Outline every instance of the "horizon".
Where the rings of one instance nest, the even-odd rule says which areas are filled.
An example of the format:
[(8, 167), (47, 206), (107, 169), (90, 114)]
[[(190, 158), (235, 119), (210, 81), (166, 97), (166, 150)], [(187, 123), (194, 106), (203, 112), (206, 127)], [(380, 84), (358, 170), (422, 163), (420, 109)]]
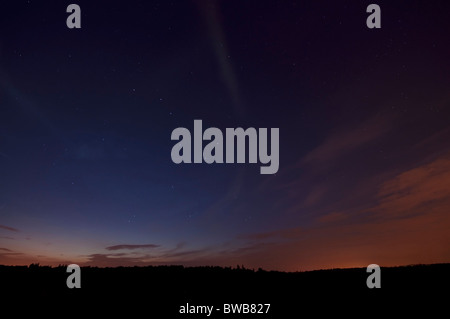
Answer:
[[(273, 272), (286, 273), (296, 273), (315, 272), (322, 271), (345, 270), (361, 270), (359, 269), (367, 270), (367, 266), (358, 267), (336, 268), (329, 268), (305, 270), (288, 271), (278, 270), (274, 270), (259, 268), (258, 269), (245, 267), (245, 265), (223, 266), (212, 265), (188, 266), (173, 264), (162, 264), (160, 265), (148, 265), (134, 266), (130, 265), (128, 266), (99, 266), (83, 265), (79, 268), (115, 269), (122, 268), (171, 268), (196, 269), (207, 268), (242, 271), (260, 272), (275, 273)], [(414, 264), (391, 266), (378, 265), (380, 269), (409, 268), (440, 266), (450, 266), (450, 263), (435, 263), (433, 264)], [(0, 267), (17, 267), (24, 268), (22, 267), (31, 268), (35, 267), (50, 268), (66, 268), (71, 264), (46, 265), (42, 265), (38, 263), (32, 263), (28, 265), (8, 265), (0, 264)]]

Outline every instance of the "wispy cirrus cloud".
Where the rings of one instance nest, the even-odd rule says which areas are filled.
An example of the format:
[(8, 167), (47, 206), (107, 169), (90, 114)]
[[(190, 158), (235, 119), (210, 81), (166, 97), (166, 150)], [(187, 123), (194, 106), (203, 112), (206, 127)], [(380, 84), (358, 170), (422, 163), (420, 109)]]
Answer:
[(156, 248), (160, 247), (160, 245), (152, 244), (135, 244), (137, 245), (131, 244), (121, 244), (123, 245), (119, 245), (109, 246), (104, 249), (112, 251), (117, 250), (122, 250), (126, 249), (127, 250), (131, 250), (143, 248)]
[(5, 236), (0, 236), (0, 238), (5, 239), (14, 240), (14, 238), (13, 237)]
[(382, 184), (377, 195), (380, 204), (373, 208), (379, 217), (397, 218), (419, 214), (425, 214), (437, 208), (449, 207), (450, 201), (450, 153), (428, 163), (414, 168), (397, 175), (396, 177)]
[(254, 233), (250, 234), (245, 234), (238, 236), (238, 239), (256, 240), (277, 239), (290, 239), (294, 238), (299, 237), (299, 234), (301, 234), (301, 227), (293, 227), (295, 228), (290, 228), (277, 230), (269, 232)]
[(98, 253), (96, 254), (91, 254), (87, 256), (88, 261), (80, 265), (87, 265), (101, 267), (106, 267), (129, 266), (145, 266), (150, 264), (142, 260), (151, 257), (147, 255), (137, 256), (132, 256), (122, 255), (118, 256), (115, 254), (104, 254)]
[[(331, 210), (318, 216), (314, 223), (307, 226), (282, 229), (269, 232), (241, 235), (239, 239), (250, 240), (264, 243), (268, 241), (273, 245), (262, 246), (259, 250), (246, 251), (246, 259), (250, 265), (266, 260), (266, 268), (294, 270), (299, 269), (314, 269), (334, 267), (353, 267), (366, 265), (374, 261), (380, 265), (391, 266), (403, 264), (449, 262), (450, 250), (450, 216), (448, 212), (450, 205), (450, 153), (445, 153), (430, 160), (404, 169), (396, 174), (390, 175), (359, 186), (373, 190), (361, 205), (347, 205), (345, 209)], [(351, 203), (352, 197), (342, 198), (343, 203)], [(277, 241), (277, 237), (288, 240)], [(271, 256), (270, 261), (264, 258)], [(361, 193), (370, 193), (361, 190)]]
[(325, 162), (330, 162), (346, 154), (350, 153), (357, 148), (384, 136), (391, 130), (391, 120), (382, 119), (377, 117), (372, 117), (363, 122), (358, 127), (344, 129), (331, 135), (321, 144), (307, 154), (301, 159), (300, 164), (306, 164), (315, 163), (316, 165)]
[(9, 226), (3, 225), (0, 224), (0, 228), (3, 229), (15, 232), (19, 232), (19, 230), (15, 228)]

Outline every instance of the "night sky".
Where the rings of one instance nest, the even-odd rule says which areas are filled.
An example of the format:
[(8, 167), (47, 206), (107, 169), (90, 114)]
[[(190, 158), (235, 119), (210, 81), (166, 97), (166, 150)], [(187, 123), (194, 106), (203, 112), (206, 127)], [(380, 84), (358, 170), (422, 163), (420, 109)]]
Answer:
[[(72, 263), (100, 266), (180, 264), (189, 266), (217, 265), (294, 271), (323, 268), (450, 262), (450, 5), (448, 1), (376, 1), (381, 8), (381, 29), (368, 29), (366, 7), (375, 1), (82, 1), (28, 1), (3, 1), (0, 6), (0, 264), (19, 265), (34, 263), (53, 265)], [(192, 131), (195, 119), (201, 119), (205, 128), (279, 128), (279, 171), (273, 175), (260, 174), (260, 164), (174, 164), (171, 158), (171, 131), (180, 126)], [(67, 6), (73, 2), (81, 6), (81, 29), (66, 28)]]

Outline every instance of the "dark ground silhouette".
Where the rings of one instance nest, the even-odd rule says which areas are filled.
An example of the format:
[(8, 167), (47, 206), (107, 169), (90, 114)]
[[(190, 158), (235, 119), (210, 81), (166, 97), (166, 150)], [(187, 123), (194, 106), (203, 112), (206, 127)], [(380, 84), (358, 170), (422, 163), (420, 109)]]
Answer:
[[(369, 275), (364, 268), (323, 270), (293, 273), (257, 271), (240, 268), (164, 266), (152, 267), (127, 267), (107, 268), (81, 267), (81, 289), (69, 289), (66, 285), (66, 279), (70, 274), (66, 272), (66, 266), (50, 268), (36, 265), (24, 266), (0, 266), (1, 302), (6, 305), (13, 301), (26, 305), (30, 302), (37, 304), (36, 313), (44, 311), (48, 314), (61, 305), (66, 305), (72, 314), (99, 311), (104, 315), (109, 313), (116, 314), (120, 311), (125, 311), (130, 318), (135, 313), (145, 318), (207, 318), (206, 314), (182, 315), (178, 313), (181, 305), (212, 305), (216, 308), (223, 308), (224, 303), (271, 304), (268, 314), (251, 314), (231, 315), (216, 311), (208, 318), (300, 318), (313, 316), (321, 318), (326, 316), (363, 317), (378, 315), (385, 317), (401, 316), (421, 310), (428, 312), (441, 308), (447, 314), (450, 292), (450, 264), (435, 264), (385, 268), (381, 267), (381, 289), (368, 289), (365, 282)], [(27, 306), (15, 312), (27, 311)]]

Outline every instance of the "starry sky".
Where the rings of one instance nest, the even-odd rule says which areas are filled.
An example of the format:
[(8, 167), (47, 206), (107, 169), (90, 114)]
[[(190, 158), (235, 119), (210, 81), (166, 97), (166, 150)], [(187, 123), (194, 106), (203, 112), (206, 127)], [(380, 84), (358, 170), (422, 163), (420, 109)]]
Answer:
[[(376, 1), (381, 8), (381, 29), (368, 29), (366, 7), (374, 1), (135, 1), (45, 1), (31, 0), (0, 3), (0, 264), (19, 265), (34, 263), (53, 265), (72, 263), (98, 266), (182, 264), (188, 266), (208, 265), (235, 266), (291, 271), (325, 268), (366, 266), (373, 263), (385, 266), (425, 263), (450, 262), (450, 25), (448, 1)], [(193, 130), (194, 119), (202, 119), (204, 128), (280, 128), (280, 168), (275, 175), (260, 175), (260, 164), (173, 164), (171, 132), (179, 126)], [(81, 29), (68, 29), (66, 7), (73, 2), (81, 6)]]

